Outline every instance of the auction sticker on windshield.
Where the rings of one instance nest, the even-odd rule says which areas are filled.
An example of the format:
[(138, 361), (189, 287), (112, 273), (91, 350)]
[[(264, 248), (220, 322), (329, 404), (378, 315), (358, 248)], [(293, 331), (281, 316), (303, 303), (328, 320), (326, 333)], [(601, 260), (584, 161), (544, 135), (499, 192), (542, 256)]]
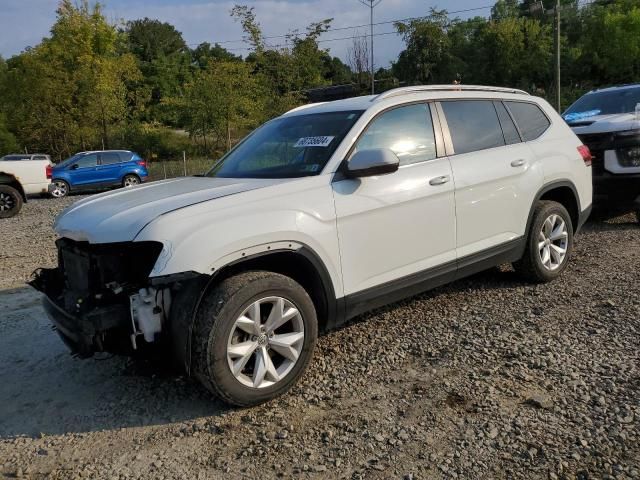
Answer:
[(302, 137), (294, 144), (294, 148), (315, 147), (327, 147), (331, 142), (334, 138), (334, 136), (315, 136), (313, 137)]

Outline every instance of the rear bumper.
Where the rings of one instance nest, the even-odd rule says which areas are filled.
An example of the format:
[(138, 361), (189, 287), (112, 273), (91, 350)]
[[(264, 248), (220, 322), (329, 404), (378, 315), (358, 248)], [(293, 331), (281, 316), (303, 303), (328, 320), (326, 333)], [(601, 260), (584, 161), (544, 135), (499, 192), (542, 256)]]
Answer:
[(640, 174), (633, 174), (629, 175), (619, 174), (612, 174), (605, 172), (602, 174), (593, 176), (593, 183), (594, 187), (593, 192), (596, 203), (622, 209), (629, 208), (636, 202), (640, 196)]

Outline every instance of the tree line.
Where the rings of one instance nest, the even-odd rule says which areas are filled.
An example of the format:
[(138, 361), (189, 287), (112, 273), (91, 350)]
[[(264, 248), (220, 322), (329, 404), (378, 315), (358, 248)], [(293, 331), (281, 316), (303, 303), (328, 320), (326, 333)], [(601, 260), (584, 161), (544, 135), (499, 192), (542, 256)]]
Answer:
[[(213, 156), (231, 147), (241, 136), (264, 121), (306, 101), (305, 91), (316, 87), (351, 84), (354, 94), (367, 94), (370, 81), (367, 39), (356, 35), (348, 51), (347, 64), (321, 47), (320, 37), (331, 28), (332, 18), (310, 24), (304, 31), (291, 31), (280, 46), (268, 45), (253, 8), (237, 4), (229, 13), (242, 27), (251, 52), (243, 58), (217, 44), (202, 43), (191, 49), (173, 25), (147, 18), (114, 25), (107, 21), (99, 4), (61, 0), (50, 35), (37, 45), (6, 60), (0, 58), (0, 155), (17, 151), (46, 152), (60, 159), (81, 150), (108, 148), (132, 148), (148, 158), (168, 158), (186, 150), (190, 153)], [(389, 67), (376, 70), (376, 89), (380, 91), (399, 85), (459, 82), (517, 87), (548, 98), (553, 97), (554, 13), (555, 0), (497, 0), (491, 11), (491, 18), (452, 19), (445, 10), (432, 9), (425, 17), (395, 23), (395, 29), (405, 42), (405, 48)], [(565, 106), (581, 94), (596, 86), (640, 81), (640, 0), (594, 0), (586, 4), (576, 0), (563, 0), (560, 8), (563, 100)]]

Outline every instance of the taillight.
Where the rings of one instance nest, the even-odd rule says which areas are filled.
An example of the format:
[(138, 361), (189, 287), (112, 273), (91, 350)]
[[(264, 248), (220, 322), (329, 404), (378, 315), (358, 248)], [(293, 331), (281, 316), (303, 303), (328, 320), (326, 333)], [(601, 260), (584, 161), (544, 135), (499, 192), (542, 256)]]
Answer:
[(146, 160), (139, 160), (135, 162), (137, 163), (137, 164), (145, 168), (147, 167), (147, 163)]
[(47, 179), (51, 179), (52, 177), (52, 172), (53, 168), (51, 165), (47, 165), (46, 168), (46, 177)]
[(586, 145), (581, 145), (577, 147), (577, 149), (581, 156), (586, 166), (591, 166), (593, 157), (589, 149)]

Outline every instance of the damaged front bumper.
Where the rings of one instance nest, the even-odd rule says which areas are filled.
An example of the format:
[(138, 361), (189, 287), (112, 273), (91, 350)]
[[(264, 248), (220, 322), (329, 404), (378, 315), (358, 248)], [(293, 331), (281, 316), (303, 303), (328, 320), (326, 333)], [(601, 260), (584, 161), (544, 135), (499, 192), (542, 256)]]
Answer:
[(110, 351), (121, 353), (127, 353), (129, 347), (123, 340), (123, 336), (115, 335), (116, 331), (121, 330), (123, 334), (130, 322), (127, 308), (119, 305), (97, 308), (85, 314), (75, 316), (70, 314), (45, 295), (43, 299), (43, 306), (55, 329), (72, 353), (82, 358), (91, 357), (95, 352)]
[[(161, 244), (154, 242), (128, 242), (116, 244), (93, 245), (86, 242), (77, 242), (67, 239), (61, 239), (56, 242), (58, 249), (58, 267), (53, 269), (39, 269), (29, 285), (44, 293), (43, 306), (55, 329), (73, 353), (81, 357), (90, 357), (96, 352), (109, 352), (121, 354), (131, 354), (136, 347), (136, 336), (143, 334), (139, 326), (152, 315), (160, 316), (160, 321), (168, 316), (163, 307), (156, 304), (155, 289), (147, 289), (149, 282), (148, 276), (161, 250)], [(145, 289), (147, 304), (138, 302), (136, 308), (132, 307), (132, 297), (139, 301), (141, 289)], [(154, 336), (145, 335), (146, 339)]]

